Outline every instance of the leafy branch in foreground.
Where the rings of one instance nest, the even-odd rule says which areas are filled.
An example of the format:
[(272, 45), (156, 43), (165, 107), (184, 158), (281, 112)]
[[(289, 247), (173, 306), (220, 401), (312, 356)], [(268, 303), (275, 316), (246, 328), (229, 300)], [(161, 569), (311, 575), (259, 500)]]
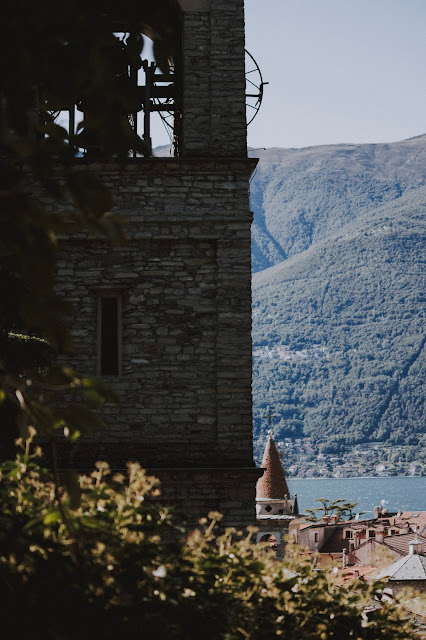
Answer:
[[(120, 17), (134, 29), (127, 39), (118, 38), (112, 33), (110, 8), (99, 0), (88, 3), (78, 0), (62, 2), (17, 0), (8, 4), (2, 15), (3, 35), (1, 42), (2, 86), (0, 97), (0, 318), (0, 400), (7, 399), (8, 409), (1, 417), (3, 422), (17, 421), (23, 434), (28, 425), (34, 425), (40, 434), (52, 437), (59, 428), (74, 436), (79, 431), (98, 429), (102, 422), (82, 405), (82, 398), (99, 404), (111, 398), (105, 388), (86, 378), (77, 383), (78, 376), (63, 367), (49, 368), (55, 355), (66, 355), (72, 347), (67, 321), (69, 306), (55, 291), (56, 258), (59, 236), (84, 232), (118, 243), (124, 240), (123, 220), (113, 213), (112, 195), (86, 159), (76, 157), (80, 148), (88, 148), (90, 139), (98, 160), (121, 161), (128, 159), (129, 150), (149, 155), (146, 143), (137, 135), (127, 115), (139, 110), (137, 91), (126, 78), (128, 65), (140, 66), (144, 39), (141, 33), (147, 12), (153, 17), (160, 11), (154, 3), (129, 0), (120, 7)], [(58, 114), (76, 105), (81, 109), (83, 118), (76, 131), (67, 131), (57, 119)], [(160, 37), (155, 43), (155, 55), (164, 61), (170, 58), (170, 42)], [(67, 409), (58, 410), (67, 394), (72, 398)], [(43, 339), (51, 352), (47, 361), (41, 343)]]
[(253, 530), (217, 532), (218, 513), (202, 520), (198, 529), (186, 537), (168, 509), (161, 506), (158, 480), (147, 475), (135, 464), (129, 464), (127, 473), (112, 475), (106, 463), (98, 463), (92, 474), (78, 478), (79, 506), (73, 504), (72, 492), (57, 484), (52, 474), (37, 464), (38, 451), (31, 452), (32, 433), (28, 442), (20, 441), (20, 450), (15, 460), (2, 464), (0, 486), (0, 578), (2, 585), (3, 626), (14, 630), (14, 638), (49, 637), (55, 640), (83, 640), (95, 637), (110, 638), (173, 640), (235, 640), (248, 637), (252, 640), (289, 639), (308, 640), (324, 638), (371, 640), (408, 640), (413, 637), (403, 610), (381, 601), (382, 584), (358, 581), (349, 591), (336, 585), (334, 574), (316, 571), (310, 564), (300, 563), (300, 550), (292, 549), (294, 558), (280, 563), (265, 548), (252, 544)]

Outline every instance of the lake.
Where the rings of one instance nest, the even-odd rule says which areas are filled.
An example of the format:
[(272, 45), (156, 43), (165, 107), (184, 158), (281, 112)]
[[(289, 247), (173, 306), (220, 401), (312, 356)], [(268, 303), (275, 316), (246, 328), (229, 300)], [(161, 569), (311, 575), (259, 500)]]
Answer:
[(426, 511), (426, 477), (358, 477), (352, 478), (287, 478), (289, 489), (291, 494), (297, 493), (300, 513), (307, 509), (321, 506), (315, 499), (322, 497), (333, 500), (342, 498), (350, 502), (359, 502), (355, 510), (365, 512), (364, 518), (373, 516), (375, 506), (382, 506), (390, 511), (402, 510), (407, 511)]

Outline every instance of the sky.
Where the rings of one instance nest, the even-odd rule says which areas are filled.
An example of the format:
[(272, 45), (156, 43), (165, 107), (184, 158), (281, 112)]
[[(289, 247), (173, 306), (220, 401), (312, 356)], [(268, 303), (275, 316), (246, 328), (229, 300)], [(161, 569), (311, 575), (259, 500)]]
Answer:
[(257, 62), (268, 85), (264, 89), (264, 99), (259, 113), (248, 129), (248, 144), (253, 147), (301, 147), (324, 144), (343, 143), (393, 142), (426, 133), (426, 0), (245, 0), (246, 22), (246, 46)]

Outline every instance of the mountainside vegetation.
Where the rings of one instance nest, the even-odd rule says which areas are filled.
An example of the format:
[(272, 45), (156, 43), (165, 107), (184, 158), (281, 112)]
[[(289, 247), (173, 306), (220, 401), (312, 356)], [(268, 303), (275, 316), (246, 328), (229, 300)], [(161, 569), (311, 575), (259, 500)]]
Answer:
[(265, 414), (272, 410), (275, 438), (308, 438), (316, 453), (339, 455), (356, 445), (381, 443), (393, 446), (384, 457), (390, 471), (401, 462), (421, 459), (426, 451), (424, 412), (425, 335), (424, 329), (425, 291), (426, 135), (399, 143), (371, 145), (337, 145), (297, 150), (270, 150), (262, 152), (257, 173), (252, 182), (252, 204), (255, 214), (253, 233), (253, 317), (255, 442), (260, 450), (266, 425)]

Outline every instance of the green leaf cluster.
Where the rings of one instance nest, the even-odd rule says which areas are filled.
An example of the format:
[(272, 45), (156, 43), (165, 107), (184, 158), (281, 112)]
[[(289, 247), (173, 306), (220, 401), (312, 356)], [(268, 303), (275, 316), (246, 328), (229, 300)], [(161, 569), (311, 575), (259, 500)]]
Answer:
[[(150, 25), (162, 68), (166, 68), (176, 49), (175, 15), (165, 0), (156, 2), (127, 0), (119, 6), (97, 0), (88, 3), (78, 0), (60, 2), (18, 0), (7, 5), (2, 15), (3, 36), (0, 42), (2, 86), (0, 122), (0, 399), (5, 400), (0, 416), (4, 426), (0, 447), (9, 451), (17, 423), (22, 433), (33, 424), (41, 435), (51, 436), (59, 430), (72, 436), (101, 428), (102, 423), (97, 412), (105, 401), (112, 400), (111, 393), (94, 381), (81, 381), (78, 375), (58, 365), (73, 347), (66, 318), (71, 306), (55, 292), (58, 239), (65, 234), (101, 235), (113, 244), (124, 241), (124, 220), (113, 212), (113, 197), (88, 158), (78, 158), (80, 148), (91, 148), (97, 161), (120, 162), (127, 160), (131, 151), (149, 155), (149, 145), (136, 134), (129, 115), (141, 108), (140, 96), (128, 73), (128, 64), (140, 69), (144, 37), (142, 33)], [(57, 115), (75, 105), (84, 116), (76, 132), (66, 130), (57, 119)], [(120, 37), (115, 28), (124, 30)]]
[[(345, 518), (352, 519), (355, 507), (359, 504), (356, 502), (349, 502), (342, 499), (331, 500), (326, 498), (319, 498), (315, 500), (321, 504), (321, 506), (314, 509), (306, 509), (306, 513), (308, 513), (307, 521), (314, 522), (321, 520), (324, 515), (336, 514), (340, 520)], [(361, 513), (357, 514), (361, 516)]]
[(1, 466), (0, 487), (0, 578), (2, 586), (2, 623), (18, 640), (29, 637), (52, 638), (56, 640), (83, 640), (95, 637), (106, 639), (120, 637), (131, 638), (231, 640), (244, 638), (254, 640), (331, 638), (369, 640), (407, 640), (414, 637), (403, 610), (381, 601), (382, 585), (357, 582), (350, 591), (337, 586), (334, 574), (316, 571), (311, 565), (300, 562), (300, 550), (294, 549), (285, 562), (277, 561), (266, 548), (252, 544), (254, 531), (218, 530), (219, 515), (214, 513), (201, 521), (199, 528), (187, 536), (167, 508), (161, 507), (159, 483), (134, 464), (129, 464), (126, 474), (112, 474), (106, 464), (98, 463), (91, 475), (69, 478), (63, 485), (37, 463), (38, 452), (31, 452), (32, 433), (29, 440), (20, 442), (21, 449), (14, 461), (8, 461)]

